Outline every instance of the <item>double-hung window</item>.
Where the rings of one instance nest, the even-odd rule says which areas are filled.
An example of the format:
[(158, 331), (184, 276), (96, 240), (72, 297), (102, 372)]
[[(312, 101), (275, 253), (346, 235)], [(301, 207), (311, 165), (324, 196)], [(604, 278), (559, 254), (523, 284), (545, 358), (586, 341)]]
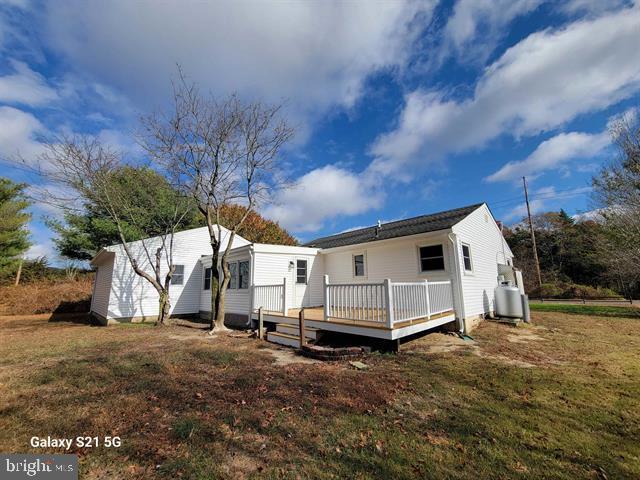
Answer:
[(184, 283), (184, 265), (174, 265), (174, 271), (171, 278), (171, 284), (174, 285), (183, 285)]
[(354, 254), (353, 257), (353, 269), (354, 277), (365, 277), (365, 254)]
[(420, 264), (420, 268), (421, 272), (440, 271), (445, 270), (445, 263), (444, 259), (443, 244), (438, 245), (424, 246), (419, 248)]
[(230, 281), (228, 285), (228, 289), (237, 289), (238, 287), (238, 264), (235, 262), (233, 262), (228, 264), (230, 275)]
[(470, 247), (468, 244), (462, 244), (462, 251), (465, 271), (468, 272), (472, 272), (473, 270), (472, 260), (471, 256)]
[(250, 272), (249, 261), (240, 261), (238, 262), (232, 262), (228, 264), (230, 275), (230, 280), (228, 285), (228, 289), (232, 290), (239, 289), (249, 289), (249, 274)]
[(205, 290), (209, 290), (212, 288), (211, 287), (212, 270), (210, 266), (209, 268), (205, 268), (204, 275), (204, 285), (203, 289)]
[(249, 261), (239, 261), (238, 264), (238, 289), (248, 289), (249, 285)]

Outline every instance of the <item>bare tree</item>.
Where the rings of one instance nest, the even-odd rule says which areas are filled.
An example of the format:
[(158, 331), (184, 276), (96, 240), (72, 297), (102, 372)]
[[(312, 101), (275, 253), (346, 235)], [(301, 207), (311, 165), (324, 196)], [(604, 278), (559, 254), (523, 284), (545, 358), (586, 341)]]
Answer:
[(598, 175), (593, 178), (594, 198), (606, 228), (607, 240), (602, 252), (610, 267), (612, 277), (616, 277), (626, 293), (630, 295), (635, 290), (636, 295), (640, 290), (640, 122), (636, 116), (625, 115), (616, 122), (611, 129), (612, 138), (618, 149), (618, 155), (610, 164), (605, 166)]
[[(173, 263), (174, 235), (192, 207), (192, 203), (183, 197), (159, 174), (147, 168), (134, 168), (124, 164), (120, 153), (100, 143), (94, 136), (63, 136), (47, 144), (37, 163), (37, 171), (48, 184), (36, 194), (40, 200), (64, 209), (81, 209), (84, 205), (91, 204), (106, 212), (116, 228), (120, 243), (134, 272), (152, 285), (159, 295), (159, 311), (157, 324), (163, 325), (168, 317), (171, 308), (169, 291), (175, 267)], [(131, 242), (138, 239), (143, 254), (132, 250)]]
[[(180, 70), (180, 77), (173, 89), (173, 106), (169, 114), (156, 114), (143, 118), (142, 143), (152, 158), (165, 165), (179, 189), (193, 198), (208, 227), (212, 252), (212, 268), (210, 330), (225, 330), (225, 293), (231, 278), (227, 260), (236, 234), (251, 212), (270, 198), (270, 192), (286, 184), (278, 166), (282, 146), (293, 136), (293, 131), (281, 117), (281, 105), (268, 105), (261, 102), (243, 102), (234, 94), (220, 101), (212, 96), (203, 96), (196, 85), (187, 83)], [(220, 220), (222, 209), (229, 204), (239, 204), (246, 207), (245, 214), (226, 227), (231, 233), (224, 239)]]

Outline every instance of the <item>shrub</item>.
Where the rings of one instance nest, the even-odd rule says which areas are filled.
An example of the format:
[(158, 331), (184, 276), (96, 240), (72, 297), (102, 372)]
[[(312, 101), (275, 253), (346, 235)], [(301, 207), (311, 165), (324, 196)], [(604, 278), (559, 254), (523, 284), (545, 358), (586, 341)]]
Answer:
[(623, 297), (610, 289), (602, 287), (595, 287), (564, 282), (557, 282), (553, 283), (543, 283), (541, 287), (535, 288), (528, 293), (533, 298), (547, 298), (570, 299), (574, 298), (585, 299), (614, 299)]

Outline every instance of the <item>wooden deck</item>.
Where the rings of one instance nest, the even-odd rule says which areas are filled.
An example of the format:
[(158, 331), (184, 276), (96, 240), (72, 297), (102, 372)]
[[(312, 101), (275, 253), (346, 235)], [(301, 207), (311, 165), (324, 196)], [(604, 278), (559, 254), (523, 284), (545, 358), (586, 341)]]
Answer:
[[(425, 317), (403, 322), (396, 322), (391, 329), (381, 322), (332, 318), (325, 320), (323, 307), (304, 307), (305, 322), (308, 326), (316, 329), (382, 338), (396, 339), (445, 324), (455, 320), (455, 315), (452, 310), (433, 315), (429, 318)], [(281, 312), (263, 311), (265, 321), (275, 323), (282, 323), (294, 325), (298, 325), (300, 309), (289, 309), (286, 316)], [(257, 320), (257, 311), (254, 316)]]

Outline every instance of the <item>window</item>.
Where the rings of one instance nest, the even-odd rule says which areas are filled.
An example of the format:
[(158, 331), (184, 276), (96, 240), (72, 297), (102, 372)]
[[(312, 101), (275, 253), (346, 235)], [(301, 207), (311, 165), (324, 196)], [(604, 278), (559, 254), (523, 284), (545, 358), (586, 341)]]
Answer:
[(472, 263), (471, 259), (470, 246), (466, 244), (462, 244), (462, 249), (464, 264), (465, 271), (472, 271)]
[(204, 290), (210, 290), (211, 288), (211, 280), (212, 270), (210, 266), (209, 268), (205, 268), (204, 275)]
[(171, 284), (174, 285), (183, 285), (184, 281), (184, 265), (174, 265), (174, 272), (171, 279)]
[(238, 271), (239, 277), (238, 284), (238, 288), (243, 289), (248, 289), (249, 285), (249, 261), (242, 261), (238, 263)]
[(364, 277), (365, 275), (365, 258), (364, 254), (357, 254), (353, 256), (354, 268), (354, 276), (357, 277)]
[(228, 289), (237, 289), (238, 287), (238, 264), (234, 262), (229, 264), (228, 265), (230, 273), (230, 281), (228, 285)]
[(443, 249), (443, 245), (434, 245), (430, 246), (419, 247), (420, 263), (421, 272), (445, 270), (445, 267)]
[(307, 284), (307, 260), (297, 260), (296, 265), (296, 284)]

